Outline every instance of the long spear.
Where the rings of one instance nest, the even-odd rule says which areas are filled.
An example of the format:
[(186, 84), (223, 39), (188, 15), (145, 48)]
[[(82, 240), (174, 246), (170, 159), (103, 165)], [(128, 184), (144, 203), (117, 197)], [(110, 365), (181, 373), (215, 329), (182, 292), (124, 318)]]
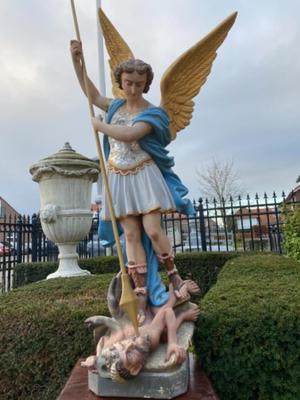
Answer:
[[(137, 308), (138, 300), (136, 295), (132, 289), (125, 266), (118, 232), (115, 214), (114, 212), (111, 194), (109, 187), (104, 159), (100, 142), (98, 132), (93, 128), (96, 145), (99, 158), (100, 167), (102, 174), (104, 186), (105, 186), (109, 209), (116, 245), (121, 271), (122, 293), (119, 305), (127, 314), (134, 327), (136, 333), (138, 336)], [(82, 53), (82, 67), (84, 84), (85, 90), (88, 100), (90, 116), (95, 117), (91, 96), (89, 89), (86, 67), (83, 52)], [(74, 0), (71, 0), (71, 5), (77, 40), (81, 42), (79, 27), (76, 14)]]

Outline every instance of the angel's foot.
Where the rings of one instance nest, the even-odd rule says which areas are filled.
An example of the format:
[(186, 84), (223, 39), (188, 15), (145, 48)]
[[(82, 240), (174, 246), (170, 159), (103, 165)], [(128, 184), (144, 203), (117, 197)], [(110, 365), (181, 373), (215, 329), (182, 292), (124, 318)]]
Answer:
[[(197, 283), (191, 280), (185, 280), (183, 281), (178, 274), (175, 274), (170, 277), (171, 283), (170, 288), (173, 292), (177, 300), (174, 306), (175, 307), (190, 300), (191, 296), (191, 295), (195, 295), (201, 293), (201, 291)], [(177, 287), (175, 286), (178, 285)]]
[(178, 273), (177, 269), (172, 269), (174, 270), (168, 271), (169, 278), (173, 288), (174, 294), (178, 300), (183, 300), (184, 298), (186, 302), (190, 297), (188, 289), (188, 286), (185, 281), (184, 282)]
[(174, 262), (174, 255), (172, 251), (168, 252), (170, 253), (164, 253), (160, 255), (157, 256), (159, 261), (167, 266), (166, 267), (166, 268), (168, 276), (172, 285), (175, 297), (179, 300), (182, 300), (187, 301), (189, 297), (189, 295), (186, 284), (185, 284), (178, 273), (176, 266)]
[(201, 289), (200, 288), (196, 282), (192, 280), (185, 280), (184, 282), (190, 295), (200, 294), (201, 293)]

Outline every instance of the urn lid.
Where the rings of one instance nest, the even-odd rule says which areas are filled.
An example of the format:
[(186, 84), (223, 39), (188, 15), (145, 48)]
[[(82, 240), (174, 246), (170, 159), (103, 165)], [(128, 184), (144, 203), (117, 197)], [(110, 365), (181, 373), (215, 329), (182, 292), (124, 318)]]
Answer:
[(44, 178), (50, 179), (49, 178), (54, 175), (61, 175), (67, 177), (87, 177), (94, 182), (97, 180), (99, 172), (99, 164), (95, 161), (90, 159), (75, 151), (67, 141), (61, 150), (56, 153), (45, 158), (30, 166), (30, 172), (34, 181), (38, 182)]

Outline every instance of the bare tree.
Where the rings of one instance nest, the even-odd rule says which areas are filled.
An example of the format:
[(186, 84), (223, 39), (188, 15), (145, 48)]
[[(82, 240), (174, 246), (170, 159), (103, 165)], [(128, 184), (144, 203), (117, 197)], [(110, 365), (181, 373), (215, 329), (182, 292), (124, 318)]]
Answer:
[(239, 176), (236, 170), (235, 171), (233, 160), (229, 161), (221, 161), (213, 159), (210, 164), (200, 170), (197, 167), (196, 172), (202, 196), (205, 197), (211, 202), (214, 198), (220, 205), (223, 201), (227, 203), (231, 196), (234, 201), (244, 190), (241, 185)]

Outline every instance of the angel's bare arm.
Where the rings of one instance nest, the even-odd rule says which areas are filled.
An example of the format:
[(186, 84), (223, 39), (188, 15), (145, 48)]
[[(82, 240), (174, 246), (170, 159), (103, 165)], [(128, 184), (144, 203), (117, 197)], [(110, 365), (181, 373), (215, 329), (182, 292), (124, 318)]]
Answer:
[[(82, 50), (81, 43), (76, 40), (71, 40), (70, 47), (73, 64), (75, 71), (77, 77), (80, 85), (85, 95), (87, 95), (84, 83), (82, 63)], [(88, 77), (87, 82), (92, 103), (104, 111), (107, 111), (109, 105), (112, 100), (106, 97), (101, 95), (98, 90), (93, 83)]]
[(92, 118), (92, 122), (95, 130), (99, 131), (117, 140), (125, 142), (130, 142), (141, 139), (143, 137), (148, 134), (152, 131), (152, 127), (148, 123), (142, 122), (138, 122), (132, 126), (109, 125), (103, 122), (97, 118)]

